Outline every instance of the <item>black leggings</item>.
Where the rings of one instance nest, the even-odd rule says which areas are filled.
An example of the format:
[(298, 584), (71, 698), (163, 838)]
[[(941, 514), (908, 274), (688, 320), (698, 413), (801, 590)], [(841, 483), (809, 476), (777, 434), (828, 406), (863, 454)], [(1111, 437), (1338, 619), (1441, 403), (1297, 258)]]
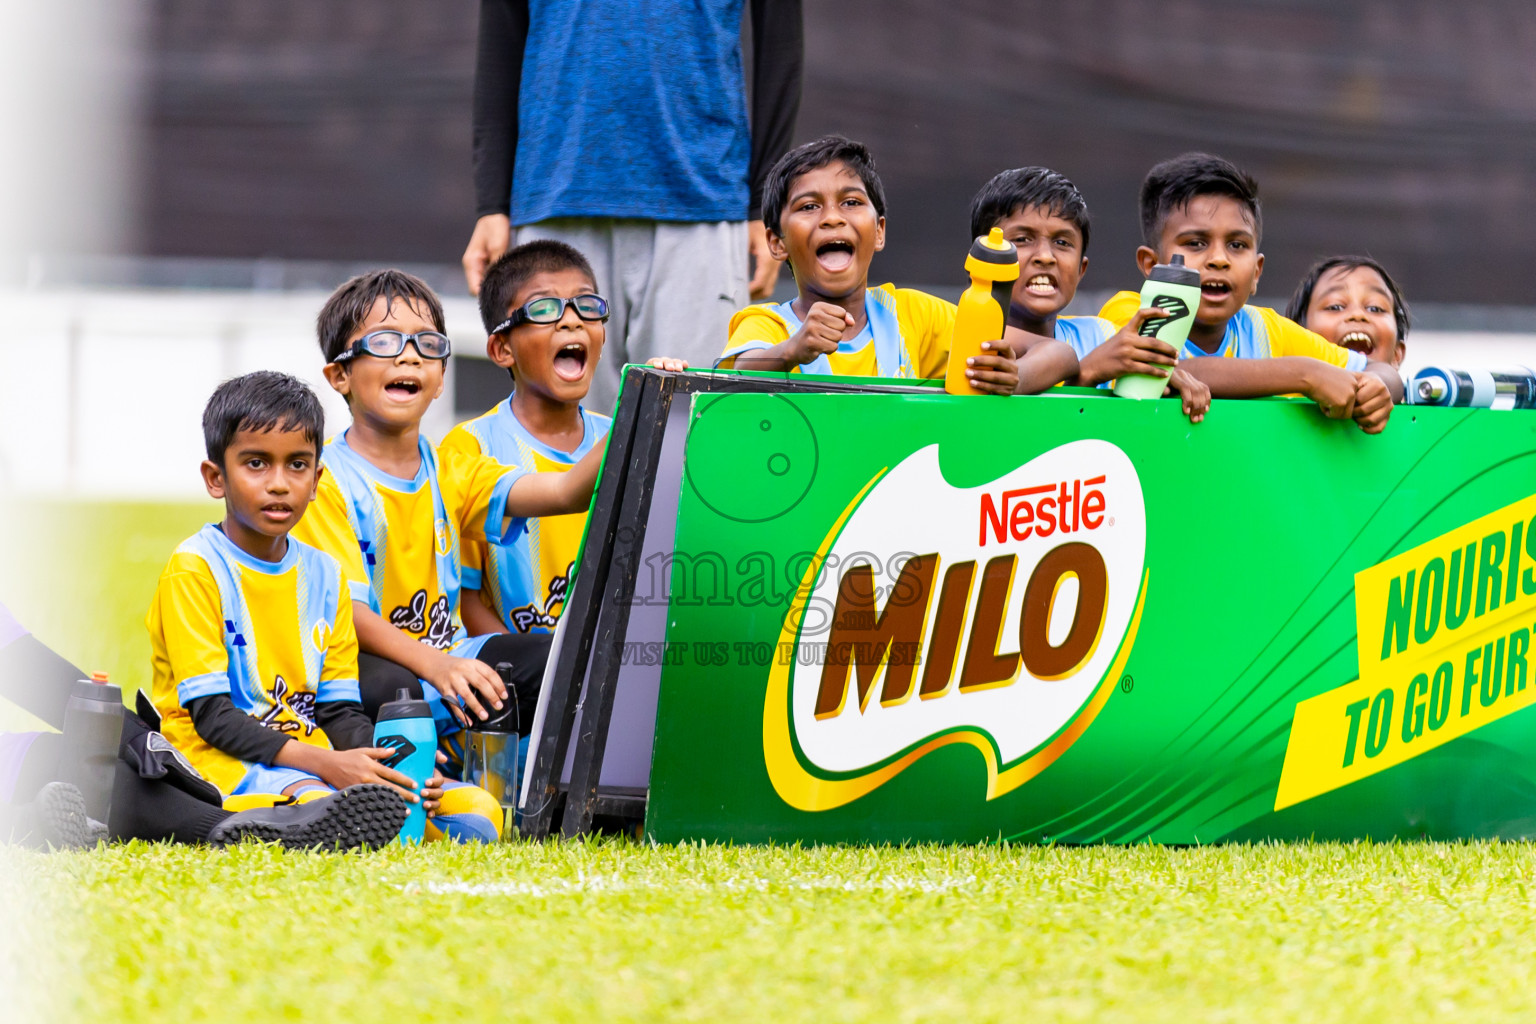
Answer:
[[(166, 840), (188, 843), (204, 841), (212, 828), (228, 817), (229, 813), (160, 778), (142, 778), (138, 770), (120, 757), (115, 769), (109, 832), (114, 839)], [(25, 635), (0, 649), (0, 694), (56, 729), (63, 729), (65, 706), (73, 682), (87, 675), (29, 634)], [(30, 799), (41, 785), (67, 774), (59, 762), (63, 747), (57, 734), (43, 734), (34, 742), (22, 769), (15, 797), (18, 804)], [(125, 748), (135, 731), (125, 710), (123, 742)]]
[[(515, 698), (508, 710), (515, 707), (517, 731), (525, 734), (531, 726), (545, 667), (550, 651), (552, 636), (546, 633), (522, 634), (494, 634), (486, 640), (476, 659), (499, 671)], [(362, 652), (359, 656), (359, 682), (363, 706), (370, 719), (376, 719), (381, 705), (396, 699), (399, 689), (407, 690), (414, 699), (421, 699), (422, 692), (415, 674), (394, 661)]]

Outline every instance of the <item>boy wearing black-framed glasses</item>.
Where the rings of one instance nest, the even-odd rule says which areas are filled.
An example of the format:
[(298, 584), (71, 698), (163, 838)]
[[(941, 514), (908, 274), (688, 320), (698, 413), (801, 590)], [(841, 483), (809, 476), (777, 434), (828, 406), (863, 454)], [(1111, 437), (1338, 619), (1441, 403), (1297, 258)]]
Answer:
[[(579, 512), (588, 505), (603, 452), (597, 444), (566, 473), (529, 472), (485, 457), (435, 450), (419, 431), (424, 414), (443, 389), (448, 345), (441, 303), (425, 282), (397, 270), (383, 270), (355, 277), (332, 294), (316, 322), (327, 381), (348, 401), (352, 425), (326, 443), (316, 498), (293, 536), (336, 557), (348, 584), (360, 648), (359, 678), (363, 707), (372, 715), (402, 687), (429, 701), (442, 737), (473, 721), (517, 715), (525, 729), (531, 719), (550, 644), (546, 636), (470, 636), (460, 619), (461, 541), (503, 543), (527, 517)], [(512, 695), (493, 666), (510, 663)], [(444, 804), (438, 813), (452, 825), (455, 812)]]
[[(480, 311), (487, 334), (487, 356), (512, 376), (512, 393), (486, 413), (455, 427), (442, 441), (441, 451), (488, 456), (531, 472), (569, 470), (606, 437), (611, 420), (582, 406), (604, 347), (608, 304), (598, 293), (591, 265), (579, 251), (560, 241), (538, 240), (511, 249), (487, 270), (480, 289)], [(515, 539), (497, 546), (467, 540), (461, 547), (463, 566), (462, 617), (470, 632), (551, 633), (563, 610), (568, 583), (585, 528), (585, 511), (574, 514), (525, 519), (511, 533)]]

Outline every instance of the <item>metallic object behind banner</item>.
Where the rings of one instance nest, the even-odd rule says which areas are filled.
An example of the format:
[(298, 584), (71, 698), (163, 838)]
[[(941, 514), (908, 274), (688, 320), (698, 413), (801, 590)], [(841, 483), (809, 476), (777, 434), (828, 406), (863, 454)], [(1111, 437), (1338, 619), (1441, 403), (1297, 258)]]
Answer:
[(1409, 402), (1418, 405), (1503, 409), (1536, 409), (1536, 371), (1522, 366), (1493, 370), (1460, 370), (1431, 366), (1422, 368), (1415, 373), (1408, 388)]

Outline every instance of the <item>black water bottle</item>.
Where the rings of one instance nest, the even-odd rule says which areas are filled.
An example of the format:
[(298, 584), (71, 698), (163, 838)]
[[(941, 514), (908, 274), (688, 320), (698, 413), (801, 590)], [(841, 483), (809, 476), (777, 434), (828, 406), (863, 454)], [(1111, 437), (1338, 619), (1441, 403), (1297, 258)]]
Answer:
[(123, 723), (123, 706), (120, 688), (109, 682), (106, 673), (96, 672), (89, 680), (74, 681), (65, 707), (63, 733), (62, 780), (76, 785), (83, 795), (87, 816), (101, 822), (107, 822)]

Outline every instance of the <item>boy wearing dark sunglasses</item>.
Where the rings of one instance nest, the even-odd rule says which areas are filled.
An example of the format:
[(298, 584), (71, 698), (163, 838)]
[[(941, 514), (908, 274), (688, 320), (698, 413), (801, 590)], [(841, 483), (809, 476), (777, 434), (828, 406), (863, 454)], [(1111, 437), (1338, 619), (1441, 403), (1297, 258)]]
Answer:
[[(488, 334), (487, 355), (513, 378), (511, 394), (485, 414), (457, 426), (444, 439), (440, 451), (492, 457), (528, 472), (563, 472), (575, 465), (609, 433), (610, 418), (583, 407), (604, 345), (608, 303), (598, 295), (591, 265), (579, 251), (557, 240), (535, 240), (510, 250), (487, 269), (479, 294), (482, 320)], [(463, 620), (470, 633), (551, 633), (563, 609), (566, 591), (587, 520), (585, 510), (573, 514), (518, 520), (507, 543), (497, 545), (468, 540), (461, 546), (463, 569), (461, 604)]]
[[(602, 456), (600, 443), (566, 473), (540, 473), (453, 451), (436, 452), (420, 432), (421, 419), (444, 385), (444, 364), (450, 351), (440, 301), (423, 281), (398, 271), (385, 270), (354, 277), (329, 298), (316, 323), (328, 382), (348, 401), (352, 425), (326, 443), (316, 498), (293, 536), (338, 558), (349, 588), (360, 649), (359, 678), (363, 707), (372, 716), (402, 688), (429, 701), (442, 737), (475, 720), (517, 714), (524, 726), (531, 721), (550, 637), (523, 635), (470, 636), (460, 620), (461, 538), (497, 544), (509, 539), (525, 518), (579, 512), (588, 505)], [(510, 663), (511, 700), (495, 665)]]

